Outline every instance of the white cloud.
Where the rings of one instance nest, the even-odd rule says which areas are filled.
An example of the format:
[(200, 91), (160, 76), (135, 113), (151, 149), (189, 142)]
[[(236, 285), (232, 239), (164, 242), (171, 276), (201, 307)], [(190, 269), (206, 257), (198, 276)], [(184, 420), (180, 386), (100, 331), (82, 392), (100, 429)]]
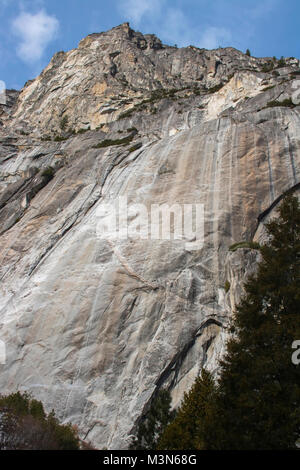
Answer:
[[(211, 49), (226, 45), (232, 40), (232, 35), (229, 29), (212, 25), (207, 25), (202, 30), (194, 25), (191, 19), (182, 8), (172, 7), (168, 7), (166, 0), (119, 0), (119, 9), (124, 17), (132, 22), (134, 26), (142, 26), (144, 29), (160, 31), (159, 36), (165, 41), (169, 43), (176, 43), (180, 46), (194, 45), (200, 47)], [(268, 4), (278, 0), (265, 0)], [(254, 14), (258, 14), (257, 10)]]
[(170, 42), (174, 42), (181, 46), (195, 45), (202, 48), (211, 49), (217, 48), (220, 45), (224, 45), (224, 42), (230, 42), (231, 38), (231, 34), (228, 29), (211, 26), (207, 27), (202, 31), (198, 28), (192, 26), (189, 18), (185, 15), (181, 9), (175, 9), (173, 8), (166, 11), (165, 18), (162, 29), (164, 38)]
[(59, 21), (53, 16), (48, 15), (43, 9), (37, 13), (34, 14), (22, 11), (12, 24), (12, 32), (21, 40), (17, 47), (17, 54), (23, 61), (31, 63), (38, 61), (42, 56), (46, 47), (55, 37), (59, 27)]
[(126, 18), (130, 20), (135, 24), (139, 24), (143, 18), (143, 17), (148, 16), (153, 17), (160, 14), (162, 8), (165, 1), (166, 0), (121, 0), (119, 4), (119, 8), (122, 13)]
[(198, 43), (201, 48), (212, 49), (218, 48), (220, 45), (224, 45), (224, 41), (228, 43), (231, 39), (231, 35), (230, 31), (224, 28), (214, 27), (208, 27), (201, 35), (199, 39)]
[(178, 43), (180, 45), (188, 45), (185, 43), (189, 42), (192, 35), (191, 29), (187, 19), (181, 10), (173, 8), (167, 10), (166, 13), (162, 30), (165, 38), (170, 41)]

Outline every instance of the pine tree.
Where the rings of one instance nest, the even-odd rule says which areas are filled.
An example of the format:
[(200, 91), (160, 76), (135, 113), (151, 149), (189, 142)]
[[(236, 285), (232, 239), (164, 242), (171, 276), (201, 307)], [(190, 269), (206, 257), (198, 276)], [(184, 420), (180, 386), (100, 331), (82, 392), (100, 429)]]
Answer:
[(201, 374), (194, 383), (190, 391), (185, 393), (183, 400), (174, 420), (166, 428), (159, 440), (157, 447), (158, 449), (175, 450), (201, 449), (205, 448), (206, 430), (205, 424), (208, 420), (213, 410), (214, 396), (216, 390), (214, 382), (210, 373), (203, 369)]
[(266, 225), (271, 242), (261, 248), (262, 260), (259, 264), (257, 274), (249, 279), (246, 285), (246, 295), (237, 309), (235, 321), (236, 336), (229, 342), (226, 356), (221, 364), (222, 368), (219, 384), (218, 399), (216, 403), (216, 413), (219, 417), (214, 438), (209, 444), (208, 448), (227, 449), (293, 449), (300, 434), (300, 368), (292, 363), (292, 343), (300, 338), (300, 209), (298, 201), (295, 197), (289, 196), (284, 199), (279, 211), (279, 217)]
[(281, 57), (278, 61), (277, 67), (279, 68), (281, 67), (285, 67), (286, 65), (286, 64), (285, 60), (283, 56), (281, 56)]
[(251, 53), (249, 49), (246, 50), (246, 55), (249, 56), (251, 56)]
[(153, 401), (148, 412), (146, 414), (142, 419), (138, 427), (137, 433), (133, 440), (130, 448), (136, 450), (152, 450), (156, 448), (158, 438), (163, 432), (165, 428), (175, 417), (175, 411), (171, 411), (171, 396), (169, 391), (165, 389), (161, 389)]
[(47, 415), (44, 410), (43, 405), (40, 401), (33, 399), (30, 394), (17, 392), (6, 396), (0, 395), (0, 450), (78, 450), (80, 447), (80, 441), (77, 434), (77, 430), (70, 424), (63, 425), (59, 423), (53, 411)]
[(288, 195), (280, 205), (279, 217), (265, 225), (269, 236), (269, 243), (260, 248), (262, 259), (258, 266), (257, 273), (249, 279), (245, 286), (246, 295), (237, 308), (233, 324), (234, 337), (228, 342), (227, 353), (222, 363), (218, 382), (216, 386), (210, 374), (204, 371), (194, 384), (190, 392), (186, 393), (175, 419), (165, 430), (158, 442), (158, 448), (171, 450), (192, 449), (296, 449), (296, 442), (300, 436), (300, 367), (292, 362), (293, 342), (300, 339), (300, 208), (297, 198)]

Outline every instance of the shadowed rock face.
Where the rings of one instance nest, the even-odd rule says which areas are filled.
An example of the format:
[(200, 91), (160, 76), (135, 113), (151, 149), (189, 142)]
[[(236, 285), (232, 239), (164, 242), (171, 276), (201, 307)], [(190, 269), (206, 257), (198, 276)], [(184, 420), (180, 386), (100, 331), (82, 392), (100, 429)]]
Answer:
[[(180, 49), (164, 45), (154, 36), (133, 32), (127, 23), (105, 33), (90, 35), (80, 43), (78, 49), (56, 55), (38, 78), (26, 85), (19, 95), (11, 93), (12, 98), (1, 111), (0, 146), (0, 338), (6, 344), (6, 364), (0, 366), (1, 393), (26, 389), (45, 403), (47, 410), (54, 408), (59, 418), (79, 426), (81, 437), (101, 448), (126, 448), (133, 428), (160, 386), (169, 386), (175, 406), (203, 366), (217, 373), (218, 360), (223, 353), (231, 314), (242, 293), (242, 280), (255, 269), (258, 256), (254, 250), (227, 251), (232, 243), (264, 239), (263, 221), (272, 215), (281, 196), (290, 189), (297, 192), (299, 185), (300, 123), (296, 92), (300, 88), (299, 61), (287, 58), (285, 67), (266, 73), (261, 70), (269, 60), (251, 58), (232, 48), (209, 51), (192, 47)], [(150, 210), (152, 204), (204, 204), (205, 224), (204, 247), (189, 252), (182, 240), (115, 239), (112, 226), (106, 239), (97, 235), (100, 208), (120, 197), (127, 197), (128, 205), (142, 203)], [(291, 105), (270, 107), (268, 102), (288, 100)], [(224, 290), (226, 280), (230, 283), (229, 291)]]

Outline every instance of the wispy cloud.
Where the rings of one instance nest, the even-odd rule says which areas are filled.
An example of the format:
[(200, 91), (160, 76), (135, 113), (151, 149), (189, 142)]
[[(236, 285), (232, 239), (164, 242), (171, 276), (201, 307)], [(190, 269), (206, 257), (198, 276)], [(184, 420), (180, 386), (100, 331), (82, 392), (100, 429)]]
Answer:
[(175, 8), (168, 8), (165, 12), (165, 16), (163, 20), (162, 29), (165, 39), (171, 42), (176, 42), (180, 45), (186, 45), (187, 42), (190, 43), (192, 42), (193, 33), (191, 30), (188, 20), (184, 14), (181, 9)]
[(165, 41), (171, 43), (176, 43), (180, 46), (194, 45), (205, 48), (215, 48), (222, 44), (231, 40), (231, 32), (227, 29), (223, 27), (209, 26), (202, 30), (194, 26), (190, 17), (184, 12), (183, 8), (174, 6), (170, 7), (165, 0), (119, 0), (119, 9), (124, 17), (130, 21), (135, 26), (141, 26), (146, 29), (160, 31), (159, 36)]
[(17, 54), (22, 60), (29, 63), (33, 63), (41, 59), (45, 50), (48, 45), (56, 36), (59, 26), (59, 22), (56, 17), (47, 14), (44, 9), (36, 13), (31, 13), (23, 11), (12, 21), (12, 31), (19, 39), (19, 43), (17, 47)]
[(226, 28), (214, 27), (207, 27), (201, 35), (198, 44), (200, 47), (208, 49), (213, 49), (217, 48), (221, 45), (227, 44), (231, 41), (232, 36), (230, 31)]
[[(197, 0), (186, 2), (186, 0), (177, 0), (172, 2), (165, 0), (117, 0), (118, 8), (124, 18), (130, 21), (134, 27), (138, 27), (158, 34), (162, 40), (171, 43), (176, 43), (180, 46), (193, 45), (209, 49), (231, 45), (240, 48), (248, 44), (255, 35), (263, 19), (281, 5), (284, 0), (255, 0), (244, 2), (237, 0), (215, 0), (211, 3), (207, 0)], [(204, 13), (200, 17), (196, 7), (197, 3), (202, 4)], [(197, 12), (194, 18), (192, 11)]]
[(144, 17), (154, 17), (160, 14), (163, 6), (166, 0), (121, 0), (119, 3), (119, 9), (123, 15), (124, 15), (137, 26), (140, 23)]
[(193, 45), (209, 49), (217, 48), (220, 45), (224, 45), (224, 42), (230, 43), (231, 38), (231, 34), (230, 30), (222, 27), (209, 26), (204, 29), (193, 26), (190, 20), (181, 9), (171, 8), (166, 10), (164, 19), (162, 25), (162, 29), (164, 37), (167, 41), (174, 42), (181, 46)]

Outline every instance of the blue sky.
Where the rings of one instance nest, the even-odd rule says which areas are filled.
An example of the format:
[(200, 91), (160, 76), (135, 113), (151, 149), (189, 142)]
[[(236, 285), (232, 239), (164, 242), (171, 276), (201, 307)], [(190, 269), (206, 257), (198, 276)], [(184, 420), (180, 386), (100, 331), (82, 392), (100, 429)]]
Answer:
[(232, 46), (244, 51), (249, 48), (253, 56), (292, 56), (300, 58), (300, 0), (294, 0), (109, 0), (0, 0), (0, 79), (6, 83), (7, 88), (21, 88), (27, 80), (36, 77), (47, 64), (54, 53), (60, 50), (66, 51), (75, 47), (82, 38), (91, 33), (104, 31), (128, 20), (133, 28), (144, 33), (154, 33), (166, 43), (181, 46), (193, 45), (208, 48)]

